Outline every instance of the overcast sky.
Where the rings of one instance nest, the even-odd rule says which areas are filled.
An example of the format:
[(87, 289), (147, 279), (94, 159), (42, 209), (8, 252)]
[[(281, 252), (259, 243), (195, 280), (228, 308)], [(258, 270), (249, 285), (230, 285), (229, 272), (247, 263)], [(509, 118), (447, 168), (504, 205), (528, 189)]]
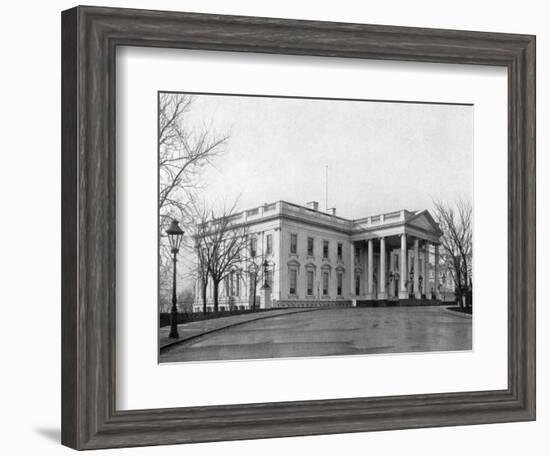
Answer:
[(198, 95), (186, 120), (191, 129), (206, 126), (219, 134), (230, 133), (226, 152), (203, 171), (204, 199), (210, 205), (230, 204), (238, 198), (240, 210), (279, 200), (285, 200), (299, 204), (312, 200), (319, 200), (321, 209), (325, 207), (325, 165), (329, 167), (328, 207), (336, 207), (339, 216), (354, 218), (402, 209), (430, 209), (433, 197), (451, 201), (459, 197), (473, 198), (473, 106), (378, 102), (207, 95)]

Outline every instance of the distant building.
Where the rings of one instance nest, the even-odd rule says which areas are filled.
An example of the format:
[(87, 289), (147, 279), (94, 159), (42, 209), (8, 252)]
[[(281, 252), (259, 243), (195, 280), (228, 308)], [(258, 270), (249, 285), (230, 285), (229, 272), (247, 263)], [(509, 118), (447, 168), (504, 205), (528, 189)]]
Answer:
[[(221, 310), (250, 308), (255, 300), (257, 307), (299, 307), (375, 305), (391, 301), (439, 299), (440, 284), (439, 255), (438, 249), (442, 233), (438, 225), (427, 210), (415, 211), (402, 210), (350, 220), (337, 216), (335, 209), (320, 211), (317, 202), (312, 201), (305, 206), (280, 201), (250, 209), (234, 215), (232, 223), (247, 227), (250, 238), (248, 251), (243, 254), (242, 266), (235, 268), (220, 289), (219, 304)], [(248, 272), (252, 264), (262, 275), (254, 292), (253, 275)], [(198, 283), (194, 311), (202, 311), (202, 297)], [(213, 304), (212, 288), (210, 284), (207, 293), (207, 304), (210, 310)], [(264, 281), (262, 263), (267, 260), (267, 276)], [(266, 281), (269, 287), (262, 287)]]

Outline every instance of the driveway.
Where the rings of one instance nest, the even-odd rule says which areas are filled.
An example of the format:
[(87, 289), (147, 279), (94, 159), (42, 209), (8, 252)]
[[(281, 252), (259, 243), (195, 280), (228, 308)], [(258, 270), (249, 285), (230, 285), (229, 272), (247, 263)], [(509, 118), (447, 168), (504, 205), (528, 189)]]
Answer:
[(178, 324), (178, 328), (179, 338), (173, 339), (169, 337), (170, 330), (170, 326), (165, 326), (159, 329), (159, 346), (161, 352), (172, 346), (205, 334), (245, 323), (276, 316), (319, 310), (314, 308), (303, 309), (291, 308), (277, 308), (279, 309), (264, 310), (262, 311), (229, 316), (223, 316), (216, 318), (185, 323)]
[(335, 355), (351, 355), (364, 354), (472, 350), (472, 317), (453, 313), (442, 307), (387, 307), (383, 308), (354, 308), (322, 309), (318, 311), (283, 315), (242, 324), (205, 335), (166, 349), (160, 356), (160, 362), (250, 359)]

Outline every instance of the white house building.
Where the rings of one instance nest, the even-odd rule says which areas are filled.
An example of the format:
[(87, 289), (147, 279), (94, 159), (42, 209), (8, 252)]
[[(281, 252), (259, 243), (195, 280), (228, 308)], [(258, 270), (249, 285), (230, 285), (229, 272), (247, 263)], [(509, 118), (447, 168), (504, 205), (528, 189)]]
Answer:
[[(423, 303), (427, 300), (440, 300), (439, 244), (442, 231), (427, 210), (415, 211), (402, 210), (350, 220), (337, 216), (334, 209), (320, 211), (317, 202), (311, 202), (304, 206), (278, 201), (241, 212), (232, 216), (232, 222), (239, 226), (246, 226), (250, 237), (249, 251), (243, 256), (242, 265), (234, 269), (220, 288), (219, 305), (221, 310), (232, 308), (246, 309), (254, 305), (265, 308), (276, 307), (349, 306)], [(252, 275), (247, 273), (251, 263), (262, 275), (255, 290)], [(201, 311), (203, 303), (198, 283), (194, 311)], [(207, 294), (207, 305), (211, 309), (214, 300), (210, 285)], [(264, 281), (263, 270), (268, 273)]]

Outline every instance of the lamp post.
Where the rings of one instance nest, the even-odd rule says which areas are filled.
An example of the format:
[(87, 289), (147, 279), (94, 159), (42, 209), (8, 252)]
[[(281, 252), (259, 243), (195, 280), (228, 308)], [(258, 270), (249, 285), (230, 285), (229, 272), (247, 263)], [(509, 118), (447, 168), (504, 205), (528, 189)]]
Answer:
[[(442, 286), (444, 286), (446, 287), (445, 283), (446, 279), (446, 275), (445, 272), (443, 272), (440, 277), (440, 281), (438, 285), (438, 290), (441, 298), (441, 290)], [(445, 296), (444, 294), (442, 300), (445, 301)]]
[(261, 264), (263, 271), (263, 284), (261, 288), (261, 295), (260, 308), (264, 309), (271, 308), (271, 287), (268, 275), (269, 275), (269, 263), (266, 258)]
[(179, 338), (177, 325), (178, 325), (177, 297), (176, 286), (176, 268), (177, 256), (184, 232), (179, 226), (178, 220), (173, 220), (166, 231), (173, 256), (173, 280), (172, 303), (171, 314), (170, 319), (171, 327), (169, 335), (169, 338)]

